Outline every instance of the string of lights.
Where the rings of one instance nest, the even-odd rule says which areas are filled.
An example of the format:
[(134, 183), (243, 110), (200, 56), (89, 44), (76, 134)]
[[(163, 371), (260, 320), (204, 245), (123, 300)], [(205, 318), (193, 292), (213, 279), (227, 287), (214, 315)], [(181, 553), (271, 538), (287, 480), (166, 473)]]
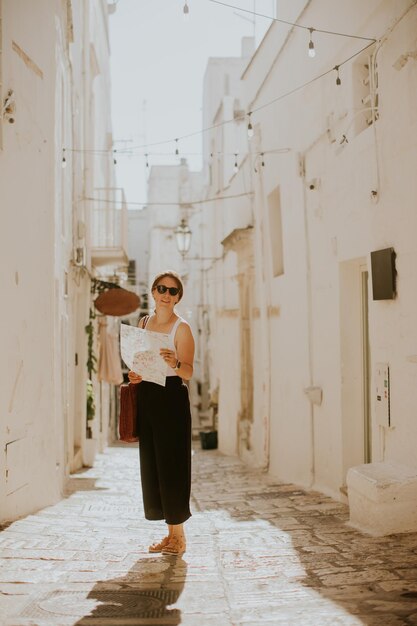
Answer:
[(375, 44), (376, 40), (372, 41), (350, 56), (327, 70), (307, 81), (271, 100), (247, 112), (236, 116), (231, 120), (225, 120), (196, 131), (174, 138), (146, 144), (137, 145), (123, 151), (135, 151), (173, 143), (178, 147), (178, 142), (194, 137), (238, 121), (243, 121), (249, 115), (266, 108), (277, 102), (286, 98), (301, 90), (335, 71), (336, 73), (336, 85), (341, 86), (340, 68)]
[[(88, 153), (107, 156), (110, 154), (115, 157), (118, 156), (135, 157), (139, 157), (143, 158), (148, 157), (167, 157), (205, 156), (205, 153), (200, 151), (196, 152), (174, 152), (176, 153), (168, 152), (131, 152), (133, 153), (125, 152), (121, 153), (115, 150), (111, 152), (100, 150), (89, 150)], [(209, 153), (209, 157), (212, 158), (219, 156), (234, 156), (236, 152), (214, 151)], [(86, 152), (81, 149), (62, 148), (64, 159), (66, 152), (81, 153)], [(264, 150), (263, 153), (278, 153), (288, 151), (290, 148), (277, 148), (279, 149)], [(260, 155), (262, 151), (252, 153), (256, 155)]]
[[(114, 163), (117, 164), (116, 153), (131, 156), (136, 155), (137, 150), (145, 149), (148, 151), (139, 155), (145, 157), (147, 169), (149, 165), (148, 156), (169, 156), (164, 154), (150, 153), (147, 148), (174, 143), (176, 156), (180, 156), (179, 141), (199, 135), (236, 121), (243, 121), (248, 115), (248, 135), (250, 139), (253, 135), (253, 126), (251, 120), (252, 114), (273, 104), (299, 91), (336, 70), (336, 85), (341, 86), (340, 68), (375, 43), (377, 39), (314, 27), (310, 27), (271, 16), (252, 10), (246, 9), (218, 0), (208, 0), (210, 2), (247, 13), (297, 28), (308, 30), (310, 35), (308, 47), (308, 56), (313, 58), (316, 54), (314, 43), (312, 38), (313, 32), (367, 41), (370, 43), (348, 58), (319, 75), (270, 101), (253, 109), (247, 113), (239, 115), (232, 120), (226, 120), (199, 130), (171, 139), (139, 145), (124, 149), (66, 149), (75, 152), (98, 154), (112, 154)], [(185, 18), (189, 18), (189, 8), (187, 0), (184, 0), (183, 13)], [(62, 166), (66, 167), (65, 148), (63, 148)], [(187, 156), (186, 152), (181, 155)]]
[(63, 148), (62, 164), (64, 168), (66, 164), (65, 151), (74, 152), (96, 154), (111, 154), (115, 161), (116, 155), (124, 155), (133, 156), (138, 155), (145, 158), (147, 169), (149, 166), (149, 157), (157, 153), (150, 153), (149, 148), (170, 144), (174, 144), (174, 154), (179, 157), (182, 153), (179, 147), (179, 142), (197, 136), (224, 126), (237, 121), (244, 121), (248, 116), (248, 135), (251, 139), (253, 135), (252, 115), (257, 112), (266, 108), (302, 90), (333, 72), (336, 72), (336, 85), (341, 86), (340, 68), (361, 54), (366, 50), (375, 44), (375, 40), (373, 40), (362, 48), (334, 66), (290, 90), (281, 94), (275, 98), (233, 118), (232, 120), (225, 120), (196, 131), (177, 137), (152, 143), (142, 144), (119, 150), (111, 149), (75, 149)]
[[(220, 0), (208, 0), (209, 2), (256, 16), (268, 19), (272, 21), (291, 26), (297, 28), (307, 30), (310, 32), (310, 42), (313, 31), (314, 32), (342, 37), (357, 39), (367, 41), (376, 42), (376, 38), (367, 37), (334, 31), (314, 27), (310, 27), (300, 24), (281, 19), (252, 10), (229, 4)], [(309, 46), (309, 49), (314, 49), (314, 43), (312, 47)], [(308, 56), (315, 56), (311, 54)]]
[[(130, 201), (126, 202), (126, 205), (139, 206), (172, 206), (189, 207), (193, 205), (199, 205), (217, 201), (227, 200), (250, 196), (255, 193), (251, 191), (225, 196), (214, 196), (210, 198), (185, 201), (180, 201), (180, 200), (164, 202), (165, 201), (157, 202), (151, 202), (145, 201), (141, 202), (137, 201)], [(89, 201), (98, 202), (106, 204), (120, 205), (120, 201), (114, 200), (110, 200), (92, 197), (85, 197), (84, 200)]]
[(248, 115), (249, 119), (247, 128), (249, 137), (253, 136), (253, 129), (251, 121), (251, 116), (252, 114), (272, 105), (273, 104), (301, 90), (328, 75), (336, 71), (336, 85), (340, 86), (342, 83), (340, 75), (340, 68), (369, 48), (375, 44), (375, 40), (371, 42), (343, 61), (322, 73), (314, 77), (305, 83), (296, 87), (290, 91), (283, 94), (275, 98), (264, 104), (262, 104), (250, 110), (247, 115)]
[[(158, 156), (166, 158), (173, 158), (193, 156), (205, 156), (202, 152), (183, 153), (179, 154), (180, 153), (157, 152), (159, 153), (135, 153), (131, 154), (125, 153), (121, 156), (127, 157), (129, 159), (133, 157), (136, 158), (144, 158), (146, 169), (150, 168), (149, 158)], [(238, 171), (238, 166), (237, 161), (239, 152), (232, 152), (216, 151), (209, 154), (209, 162), (215, 158), (221, 156), (234, 157), (234, 171)], [(280, 154), (289, 152), (291, 148), (280, 148), (254, 152), (251, 154), (256, 158), (261, 157), (263, 163), (265, 154)], [(66, 152), (81, 152), (80, 150), (67, 148), (62, 150), (62, 160), (61, 165), (64, 170), (67, 165)], [(98, 155), (107, 157), (109, 154), (102, 151), (98, 151)], [(117, 164), (116, 154), (113, 154), (113, 164)], [(94, 151), (90, 151), (90, 153), (94, 153)]]

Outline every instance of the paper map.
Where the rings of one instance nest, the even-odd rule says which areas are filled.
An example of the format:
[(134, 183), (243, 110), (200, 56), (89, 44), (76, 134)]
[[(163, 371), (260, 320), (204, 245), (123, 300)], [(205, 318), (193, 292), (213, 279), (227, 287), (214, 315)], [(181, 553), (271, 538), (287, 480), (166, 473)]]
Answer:
[(123, 360), (130, 370), (141, 376), (143, 380), (165, 386), (167, 366), (160, 354), (160, 348), (170, 348), (169, 341), (169, 335), (164, 333), (149, 331), (122, 323), (120, 336), (121, 346), (121, 354)]

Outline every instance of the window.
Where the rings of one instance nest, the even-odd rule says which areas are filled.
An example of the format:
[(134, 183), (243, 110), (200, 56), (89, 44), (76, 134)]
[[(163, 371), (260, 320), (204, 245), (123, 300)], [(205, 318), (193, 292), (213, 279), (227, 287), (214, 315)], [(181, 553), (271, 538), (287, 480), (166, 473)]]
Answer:
[(130, 284), (135, 285), (136, 283), (136, 260), (134, 259), (129, 259), (128, 270), (128, 280)]
[(280, 190), (277, 186), (268, 196), (268, 205), (269, 227), (271, 246), (272, 272), (274, 276), (281, 276), (284, 272), (283, 247), (282, 219), (281, 212)]

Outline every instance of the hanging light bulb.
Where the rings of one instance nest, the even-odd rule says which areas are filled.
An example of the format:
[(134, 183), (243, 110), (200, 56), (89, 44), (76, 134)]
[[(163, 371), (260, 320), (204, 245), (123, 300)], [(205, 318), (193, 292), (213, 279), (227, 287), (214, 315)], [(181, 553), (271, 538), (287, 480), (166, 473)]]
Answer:
[(67, 164), (65, 156), (65, 149), (63, 149), (62, 152), (62, 158), (61, 165), (62, 169), (65, 169), (67, 165)]
[(116, 150), (113, 150), (113, 162), (115, 166), (117, 163), (116, 154)]
[(316, 56), (316, 52), (314, 44), (312, 37), (312, 34), (315, 29), (313, 28), (309, 28), (310, 34), (310, 39), (308, 49), (308, 55), (310, 58), (314, 58)]
[(248, 115), (249, 118), (248, 123), (247, 130), (248, 138), (250, 139), (252, 138), (254, 134), (254, 130), (251, 121), (251, 112), (249, 112)]
[(339, 67), (337, 64), (334, 68), (334, 71), (335, 69), (337, 73), (336, 84), (338, 86), (342, 85), (341, 84), (341, 79), (339, 73)]
[(189, 17), (189, 7), (187, 1), (188, 0), (185, 0), (183, 8), (183, 13), (184, 19), (188, 21)]
[(239, 169), (237, 161), (238, 153), (235, 153), (235, 160), (233, 169), (234, 173), (237, 173)]
[(264, 153), (261, 153), (261, 166), (264, 167), (265, 167), (264, 157)]
[(149, 166), (148, 155), (146, 152), (145, 157), (145, 165), (148, 170), (149, 168)]
[(179, 154), (178, 143), (178, 139), (175, 139), (176, 144), (174, 145), (176, 145), (175, 154), (177, 157)]

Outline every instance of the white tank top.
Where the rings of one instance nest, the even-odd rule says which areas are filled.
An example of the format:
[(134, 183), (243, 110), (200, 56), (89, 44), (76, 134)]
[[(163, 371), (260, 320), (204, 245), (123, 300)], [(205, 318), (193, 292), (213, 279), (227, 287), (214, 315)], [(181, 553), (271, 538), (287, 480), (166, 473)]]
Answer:
[[(178, 317), (171, 330), (169, 334), (169, 347), (175, 352), (175, 356), (177, 356), (175, 345), (175, 335), (178, 327), (180, 323), (184, 321), (181, 317)], [(167, 364), (167, 368), (166, 375), (167, 377), (176, 376), (178, 375), (176, 371)], [(146, 321), (145, 330), (149, 320), (149, 316)], [(156, 330), (152, 332), (157, 332)]]

